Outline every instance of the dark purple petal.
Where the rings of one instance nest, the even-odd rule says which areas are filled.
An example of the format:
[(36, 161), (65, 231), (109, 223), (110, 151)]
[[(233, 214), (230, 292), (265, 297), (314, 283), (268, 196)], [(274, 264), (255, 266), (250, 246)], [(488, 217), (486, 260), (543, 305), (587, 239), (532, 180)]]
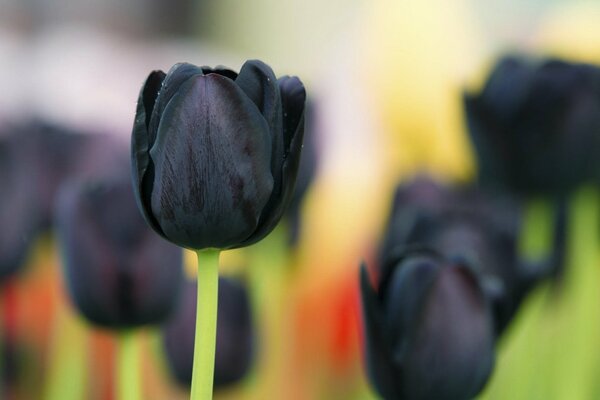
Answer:
[(212, 248), (226, 248), (243, 241), (255, 231), (262, 211), (272, 192), (273, 180), (270, 170), (271, 140), (267, 124), (255, 105), (232, 80), (216, 74), (210, 74), (205, 76), (199, 75), (187, 81), (177, 92), (165, 110), (157, 139), (149, 153), (156, 166), (151, 198), (152, 213), (166, 236), (173, 242), (181, 246), (193, 249)]
[(440, 269), (435, 282), (430, 289), (421, 310), (421, 318), (414, 326), (409, 350), (407, 351), (403, 369), (406, 381), (406, 398), (431, 399), (471, 399), (482, 389), (490, 374), (494, 363), (494, 332), (485, 299), (476, 280), (469, 271), (464, 268), (448, 266)]
[(372, 288), (366, 266), (364, 263), (360, 270), (360, 284), (362, 303), (363, 327), (365, 334), (365, 346), (366, 368), (370, 379), (378, 392), (386, 399), (392, 399), (399, 398), (400, 393), (397, 388), (398, 387), (399, 373), (392, 360), (390, 336), (385, 330), (384, 314), (382, 314), (381, 307), (377, 295)]
[(202, 70), (196, 66), (188, 63), (180, 63), (174, 65), (168, 72), (162, 83), (162, 85), (156, 99), (156, 103), (154, 107), (148, 127), (149, 139), (149, 148), (152, 148), (157, 134), (159, 130), (161, 119), (168, 104), (178, 91), (183, 84), (192, 77), (203, 74)]
[(157, 232), (164, 236), (161, 231), (152, 214), (148, 203), (149, 195), (151, 191), (153, 168), (152, 161), (149, 155), (149, 151), (155, 139), (155, 134), (149, 131), (150, 122), (152, 114), (160, 88), (166, 76), (162, 71), (152, 71), (148, 77), (140, 92), (133, 129), (131, 147), (132, 172), (134, 193), (136, 201), (141, 212), (148, 224), (154, 228)]
[(278, 83), (280, 90), (282, 104), (283, 118), (283, 127), (284, 149), (289, 150), (291, 141), (298, 130), (299, 124), (303, 121), (306, 99), (306, 92), (302, 83), (298, 77), (293, 77), (285, 76), (278, 79)]

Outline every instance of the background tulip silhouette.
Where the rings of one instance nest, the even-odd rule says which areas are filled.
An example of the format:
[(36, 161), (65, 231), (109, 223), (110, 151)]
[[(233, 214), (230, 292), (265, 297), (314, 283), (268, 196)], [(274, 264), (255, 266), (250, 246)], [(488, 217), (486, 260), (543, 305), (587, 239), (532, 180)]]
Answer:
[(62, 187), (58, 198), (56, 227), (63, 255), (64, 273), (71, 299), (82, 314), (91, 322), (105, 327), (121, 328), (160, 323), (167, 317), (175, 305), (182, 278), (182, 250), (164, 240), (149, 229), (137, 211), (131, 185), (128, 181), (103, 180), (89, 183), (72, 182)]
[(450, 263), (432, 251), (406, 253), (399, 258), (394, 266), (381, 276), (376, 291), (372, 288), (365, 265), (361, 270), (361, 291), (363, 306), (367, 371), (372, 384), (384, 399), (434, 400), (447, 399), (459, 400), (472, 398), (482, 389), (490, 374), (494, 363), (494, 329), (487, 300), (474, 274), (465, 266)]
[(141, 89), (132, 136), (132, 166), (135, 191), (138, 204), (148, 223), (160, 234), (177, 245), (196, 250), (208, 248), (225, 249), (250, 245), (260, 240), (272, 230), (280, 219), (291, 199), (299, 163), (303, 135), (305, 91), (299, 78), (284, 77), (277, 80), (271, 68), (259, 61), (247, 61), (238, 74), (223, 68), (213, 69), (178, 63), (166, 75), (160, 71), (152, 72)]
[(600, 149), (600, 69), (590, 65), (569, 63), (556, 59), (537, 61), (516, 56), (507, 56), (498, 62), (480, 93), (465, 95), (465, 105), (469, 131), (476, 150), (480, 180), (483, 184), (492, 185), (526, 194), (563, 194), (586, 182), (597, 181), (600, 162), (598, 156)]
[(445, 186), (421, 175), (413, 181), (399, 186), (396, 192), (388, 225), (381, 247), (379, 261), (381, 273), (385, 274), (386, 268), (393, 268), (398, 254), (412, 248), (422, 248), (434, 250), (450, 260), (467, 266), (477, 274), (483, 289), (493, 306), (497, 334), (502, 333), (516, 312), (522, 301), (535, 285), (543, 279), (557, 275), (563, 267), (566, 247), (565, 222), (566, 216), (564, 206), (557, 209), (555, 217), (556, 223), (553, 252), (545, 257), (535, 261), (524, 260), (519, 254), (517, 238), (521, 228), (521, 210), (515, 200), (506, 194), (488, 193), (474, 187), (455, 187)]
[[(253, 347), (254, 339), (248, 294), (243, 286), (238, 282), (232, 279), (220, 277), (219, 282), (216, 352), (214, 382), (215, 389), (224, 386), (240, 381), (250, 369), (253, 356)], [(196, 281), (188, 281), (184, 286), (180, 301), (176, 310), (164, 326), (163, 333), (163, 341), (166, 354), (172, 373), (179, 383), (186, 387), (190, 386), (192, 379), (193, 351), (195, 330), (197, 286)]]

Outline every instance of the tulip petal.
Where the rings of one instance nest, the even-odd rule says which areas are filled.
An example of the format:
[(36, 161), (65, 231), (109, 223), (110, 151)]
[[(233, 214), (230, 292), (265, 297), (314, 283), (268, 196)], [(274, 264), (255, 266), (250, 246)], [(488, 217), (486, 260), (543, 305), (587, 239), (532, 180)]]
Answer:
[(412, 255), (396, 264), (388, 279), (384, 279), (380, 291), (380, 298), (385, 299), (383, 310), (385, 317), (386, 330), (393, 339), (392, 345), (395, 350), (394, 359), (401, 363), (411, 344), (410, 332), (412, 327), (418, 324), (423, 307), (424, 302), (440, 268), (440, 263), (429, 255)]
[[(141, 90), (139, 95), (131, 142), (133, 187), (135, 198), (139, 208), (148, 224), (159, 233), (164, 236), (158, 224), (152, 215), (148, 201), (151, 188), (153, 166), (151, 167), (152, 161), (149, 156), (149, 150), (151, 146), (150, 134), (148, 128), (158, 93), (166, 75), (161, 71), (153, 71), (149, 75)], [(147, 174), (149, 168), (151, 173)]]
[[(302, 92), (298, 87), (294, 85), (296, 95), (293, 102), (288, 100), (293, 105), (289, 110), (294, 112), (298, 121), (292, 136), (285, 139), (290, 141), (288, 147), (284, 150), (282, 167), (280, 175), (275, 173), (273, 177), (280, 176), (280, 184), (274, 187), (271, 200), (265, 208), (256, 231), (251, 237), (238, 247), (246, 246), (254, 243), (260, 240), (274, 229), (287, 209), (292, 199), (299, 167), (304, 136), (304, 104), (302, 104), (302, 112), (298, 115), (300, 109), (299, 100), (302, 99)], [(296, 83), (295, 79), (292, 83)]]
[(271, 164), (271, 170), (274, 180), (274, 187), (271, 202), (276, 202), (278, 198), (277, 196), (280, 192), (281, 180), (281, 167), (285, 152), (282, 134), (282, 110), (280, 93), (274, 73), (270, 67), (264, 63), (258, 60), (250, 60), (243, 65), (235, 82), (256, 105), (264, 117), (269, 127), (272, 141)]
[(228, 248), (234, 243), (239, 243), (252, 234), (256, 228), (260, 215), (272, 192), (273, 181), (270, 169), (271, 139), (268, 125), (256, 106), (232, 80), (217, 74), (197, 75), (183, 84), (164, 110), (156, 142), (149, 152), (156, 168), (151, 201), (152, 212), (166, 236), (174, 243), (190, 249), (217, 248)]
[(296, 133), (297, 129), (303, 118), (304, 114), (306, 99), (306, 92), (304, 87), (299, 78), (295, 77), (284, 76), (278, 79), (278, 83), (280, 90), (282, 103), (283, 119), (283, 127), (284, 149), (286, 149), (286, 156), (289, 151), (291, 140)]
[(435, 282), (429, 291), (426, 303), (421, 311), (421, 319), (414, 327), (409, 353), (405, 359), (403, 370), (407, 381), (406, 392), (407, 398), (432, 399), (448, 398), (455, 399), (470, 399), (480, 391), (490, 375), (494, 361), (494, 333), (486, 301), (476, 279), (467, 268), (449, 266), (440, 269)]
[(394, 399), (401, 398), (398, 389), (398, 384), (399, 374), (390, 357), (392, 352), (392, 347), (384, 327), (384, 321), (377, 295), (371, 285), (366, 266), (363, 262), (360, 269), (360, 284), (363, 312), (363, 324), (365, 344), (366, 368), (371, 381), (379, 393), (386, 399)]
[(254, 103), (263, 115), (272, 131), (271, 135), (279, 135), (279, 130), (281, 126), (281, 100), (276, 78), (271, 68), (260, 60), (250, 60), (243, 65), (235, 82)]
[(160, 90), (156, 99), (156, 104), (153, 109), (150, 122), (148, 126), (148, 130), (150, 134), (150, 146), (151, 148), (156, 138), (153, 136), (157, 133), (164, 111), (168, 104), (183, 84), (185, 82), (193, 76), (203, 75), (202, 69), (194, 65), (187, 63), (177, 63), (168, 72), (162, 83)]
[(503, 161), (507, 156), (501, 156), (508, 153), (509, 151), (496, 126), (493, 122), (488, 119), (488, 115), (484, 109), (479, 98), (466, 94), (464, 96), (464, 103), (468, 128), (473, 145), (475, 147), (478, 166), (478, 177), (480, 181), (502, 183), (508, 180), (507, 172), (511, 167), (504, 165)]

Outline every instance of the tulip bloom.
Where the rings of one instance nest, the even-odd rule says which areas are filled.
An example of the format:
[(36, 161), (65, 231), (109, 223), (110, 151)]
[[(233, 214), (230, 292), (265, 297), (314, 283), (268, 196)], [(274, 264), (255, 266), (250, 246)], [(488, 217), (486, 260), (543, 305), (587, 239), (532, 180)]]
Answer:
[[(247, 292), (241, 284), (233, 280), (220, 277), (219, 282), (216, 351), (214, 382), (215, 388), (223, 387), (241, 380), (250, 368), (253, 356), (253, 347), (254, 341), (250, 306)], [(197, 286), (195, 281), (185, 283), (179, 305), (174, 313), (164, 326), (163, 338), (167, 359), (174, 375), (178, 382), (187, 387), (191, 385), (195, 331)]]
[(484, 291), (493, 306), (497, 335), (502, 333), (516, 312), (523, 299), (540, 280), (551, 276), (561, 269), (564, 257), (565, 239), (564, 210), (559, 209), (555, 217), (557, 229), (555, 233), (553, 253), (534, 262), (525, 261), (519, 255), (517, 238), (521, 228), (521, 212), (513, 199), (507, 196), (492, 195), (472, 187), (448, 187), (422, 176), (413, 181), (399, 186), (395, 195), (387, 229), (383, 239), (379, 257), (379, 266), (382, 271), (394, 264), (399, 254), (411, 248), (431, 249), (443, 255), (447, 259), (467, 266), (477, 273)]
[(111, 328), (126, 328), (159, 323), (166, 319), (175, 305), (182, 277), (182, 250), (165, 241), (148, 228), (137, 209), (130, 183), (126, 181), (100, 181), (92, 183), (71, 183), (61, 188), (57, 204), (56, 227), (63, 255), (64, 274), (72, 300), (81, 313), (92, 323)]
[(600, 161), (600, 69), (590, 65), (568, 63), (554, 58), (538, 62), (517, 57), (510, 56), (501, 60), (495, 67), (481, 92), (465, 95), (466, 114), (469, 130), (476, 152), (479, 168), (479, 177), (482, 183), (510, 189), (523, 194), (551, 195), (563, 194), (586, 182), (597, 181), (599, 177)]
[(238, 74), (223, 68), (212, 69), (183, 63), (175, 65), (166, 75), (161, 71), (152, 72), (141, 89), (132, 136), (132, 164), (135, 192), (139, 207), (150, 226), (161, 235), (177, 245), (191, 249), (224, 249), (247, 246), (260, 240), (272, 230), (280, 219), (292, 197), (302, 147), (305, 94), (304, 87), (297, 77), (284, 77), (277, 80), (271, 68), (259, 61), (247, 61)]
[(435, 400), (442, 399), (464, 400), (472, 398), (480, 392), (490, 375), (494, 362), (494, 336), (493, 325), (487, 301), (477, 279), (468, 268), (448, 262), (433, 252), (420, 252), (405, 255), (381, 277), (376, 291), (372, 288), (365, 266), (361, 271), (361, 289), (364, 319), (366, 362), (369, 377), (376, 390), (385, 399)]

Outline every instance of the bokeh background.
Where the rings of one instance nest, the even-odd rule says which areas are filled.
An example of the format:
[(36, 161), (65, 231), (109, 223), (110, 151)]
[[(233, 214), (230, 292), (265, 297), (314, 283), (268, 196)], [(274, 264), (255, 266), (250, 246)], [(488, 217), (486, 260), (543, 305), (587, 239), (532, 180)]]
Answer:
[[(281, 254), (282, 226), (264, 244), (223, 254), (221, 273), (246, 278), (257, 304), (271, 304), (269, 310), (256, 310), (255, 319), (262, 332), (252, 372), (242, 381), (216, 393), (219, 398), (374, 399), (362, 367), (358, 267), (361, 260), (372, 261), (388, 215), (390, 199), (398, 181), (422, 170), (449, 181), (469, 181), (476, 169), (466, 129), (460, 94), (467, 88), (479, 88), (494, 61), (507, 50), (542, 55), (557, 55), (573, 60), (600, 64), (600, 5), (593, 1), (573, 0), (535, 1), (453, 0), (303, 1), (117, 0), (0, 0), (0, 127), (33, 120), (64, 127), (83, 134), (108, 134), (127, 152), (139, 89), (150, 70), (167, 70), (176, 62), (185, 61), (200, 65), (225, 65), (237, 71), (246, 59), (262, 59), (279, 75), (300, 75), (315, 110), (311, 124), (319, 152), (317, 174), (302, 204), (302, 228), (297, 247)], [(16, 382), (12, 399), (64, 398), (114, 399), (114, 337), (107, 331), (92, 327), (77, 315), (66, 294), (60, 270), (60, 256), (51, 228), (38, 236), (20, 272), (0, 285), (2, 337), (16, 337), (15, 353), (1, 362), (6, 381)], [(561, 362), (562, 358), (541, 348), (524, 353), (543, 329), (544, 297), (534, 292), (499, 345), (496, 370), (481, 398), (500, 399), (583, 399), (600, 397), (600, 388), (572, 397), (580, 382), (535, 365)], [(186, 399), (188, 393), (174, 381), (165, 362), (158, 328), (148, 328), (142, 333), (143, 399)], [(570, 335), (556, 335), (545, 347), (578, 345), (587, 360), (569, 364), (592, 385), (599, 370), (598, 338), (577, 336), (575, 325)], [(572, 307), (598, 313), (598, 300), (592, 297)], [(65, 378), (76, 397), (54, 393)], [(254, 262), (262, 272), (257, 279), (246, 271)], [(185, 261), (192, 276), (196, 260), (189, 254)], [(1, 229), (11, 229), (7, 221), (0, 221)]]

